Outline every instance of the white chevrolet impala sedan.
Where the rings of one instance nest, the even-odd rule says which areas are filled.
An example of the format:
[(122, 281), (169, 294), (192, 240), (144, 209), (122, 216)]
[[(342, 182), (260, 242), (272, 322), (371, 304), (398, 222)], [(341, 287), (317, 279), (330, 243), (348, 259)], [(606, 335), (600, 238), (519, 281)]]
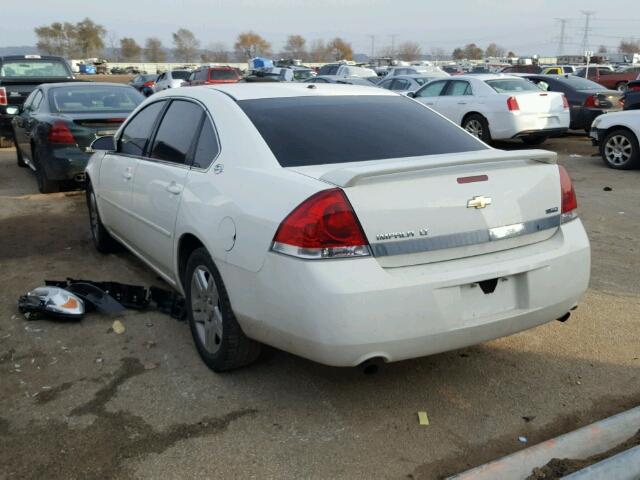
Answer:
[(369, 360), (395, 361), (451, 350), (518, 332), (568, 315), (587, 287), (590, 273), (590, 246), (576, 209), (576, 197), (569, 177), (551, 152), (537, 150), (506, 152), (491, 148), (419, 102), (382, 89), (334, 84), (260, 84), (195, 87), (156, 94), (135, 110), (114, 136), (97, 139), (87, 170), (87, 197), (94, 242), (102, 253), (122, 244), (186, 297), (190, 329), (201, 358), (216, 372), (247, 365), (257, 357), (262, 343), (329, 365), (354, 366)]

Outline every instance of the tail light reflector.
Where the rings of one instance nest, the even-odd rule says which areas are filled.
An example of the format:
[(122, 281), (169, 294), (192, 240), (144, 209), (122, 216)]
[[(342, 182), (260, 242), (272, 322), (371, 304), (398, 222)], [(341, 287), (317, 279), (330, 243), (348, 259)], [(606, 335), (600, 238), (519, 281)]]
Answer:
[(8, 103), (7, 95), (6, 90), (4, 87), (0, 87), (0, 105), (6, 106)]
[(574, 188), (570, 177), (566, 170), (563, 166), (558, 165), (560, 177), (561, 195), (561, 224), (577, 218), (577, 200)]
[(151, 81), (144, 82), (143, 86), (150, 87), (154, 86), (155, 85), (155, 81), (151, 80)]
[(71, 131), (66, 123), (61, 121), (54, 122), (49, 131), (48, 138), (49, 142), (53, 143), (64, 144), (75, 144), (76, 142), (74, 137)]
[(570, 106), (567, 98), (563, 93), (562, 97), (563, 101), (563, 107), (565, 110), (570, 108)]
[(595, 107), (599, 107), (599, 101), (596, 95), (591, 95), (585, 99), (583, 106), (586, 107), (594, 108)]
[(519, 111), (520, 109), (518, 102), (516, 98), (512, 96), (507, 99), (507, 106), (509, 111)]
[(369, 244), (355, 213), (351, 205), (342, 190), (336, 188), (322, 191), (312, 196), (303, 202), (286, 217), (280, 225), (275, 235), (271, 250), (303, 259), (315, 259), (361, 257), (370, 255)]

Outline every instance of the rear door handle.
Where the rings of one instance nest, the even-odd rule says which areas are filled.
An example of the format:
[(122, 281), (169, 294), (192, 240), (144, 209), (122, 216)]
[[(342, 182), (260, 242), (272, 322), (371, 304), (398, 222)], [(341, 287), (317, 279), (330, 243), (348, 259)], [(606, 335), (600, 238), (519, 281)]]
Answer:
[(465, 105), (468, 103), (466, 102), (458, 102), (458, 105)]
[(122, 176), (126, 181), (130, 180), (133, 176), (132, 168), (131, 167), (127, 167), (123, 173)]
[(166, 190), (170, 193), (175, 195), (179, 195), (182, 192), (183, 188), (180, 184), (179, 186), (175, 181), (172, 181), (166, 188)]

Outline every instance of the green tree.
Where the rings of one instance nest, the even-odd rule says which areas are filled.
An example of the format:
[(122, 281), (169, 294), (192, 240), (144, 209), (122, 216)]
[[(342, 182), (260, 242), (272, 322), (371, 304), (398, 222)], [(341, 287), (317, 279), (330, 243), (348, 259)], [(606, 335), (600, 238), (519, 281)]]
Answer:
[(173, 33), (174, 53), (175, 57), (185, 62), (192, 62), (196, 57), (200, 43), (195, 36), (190, 30), (181, 27), (178, 31)]
[(267, 56), (271, 55), (271, 44), (258, 34), (252, 31), (247, 31), (239, 34), (235, 43), (234, 48), (238, 57), (244, 60), (248, 60), (257, 56)]
[(346, 42), (341, 37), (337, 37), (330, 41), (327, 47), (330, 57), (334, 60), (352, 60), (353, 56), (353, 51), (350, 43)]
[(139, 60), (141, 56), (142, 49), (133, 38), (129, 37), (125, 37), (120, 40), (120, 54), (123, 60), (126, 61)]
[(63, 23), (55, 22), (50, 25), (41, 26), (34, 29), (37, 39), (37, 46), (38, 50), (46, 54), (68, 57), (75, 56), (75, 52), (76, 30), (75, 25), (67, 22)]
[(153, 62), (164, 62), (166, 59), (166, 54), (162, 44), (161, 40), (155, 37), (151, 37), (146, 39), (145, 46), (145, 57), (148, 61)]

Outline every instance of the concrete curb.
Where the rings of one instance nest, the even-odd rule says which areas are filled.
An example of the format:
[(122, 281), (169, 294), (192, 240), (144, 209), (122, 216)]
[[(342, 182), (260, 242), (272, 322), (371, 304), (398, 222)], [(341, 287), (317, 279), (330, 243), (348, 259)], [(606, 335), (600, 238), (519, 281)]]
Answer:
[(553, 458), (562, 458), (583, 459), (606, 451), (618, 445), (633, 436), (640, 428), (640, 406), (594, 423), (574, 431), (546, 441), (539, 444), (451, 477), (448, 480), (467, 480), (524, 479), (531, 474), (534, 468), (543, 466)]

